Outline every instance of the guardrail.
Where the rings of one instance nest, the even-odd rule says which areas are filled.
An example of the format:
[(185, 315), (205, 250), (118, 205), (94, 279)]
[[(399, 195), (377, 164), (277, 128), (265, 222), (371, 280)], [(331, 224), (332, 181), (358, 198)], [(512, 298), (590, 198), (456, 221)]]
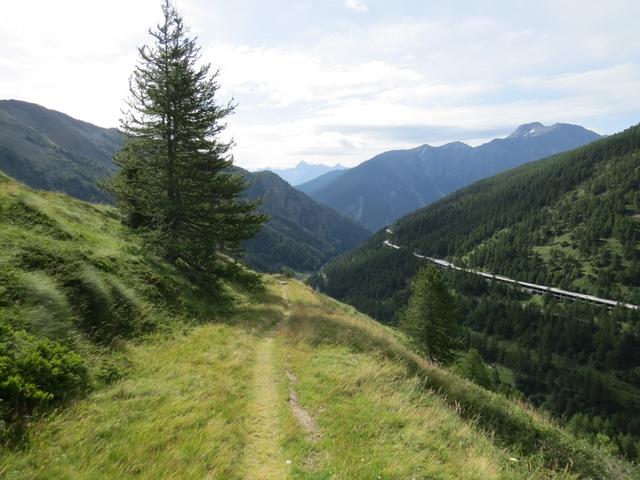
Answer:
[[(473, 269), (459, 267), (448, 261), (423, 255), (414, 251), (413, 256), (421, 260), (428, 261), (441, 268), (446, 268), (465, 272), (480, 276), (488, 280), (496, 281), (513, 285), (521, 290), (534, 294), (545, 295), (550, 295), (556, 298), (607, 306), (609, 308), (614, 308), (619, 306), (634, 310), (640, 310), (640, 306), (628, 303), (598, 297), (577, 292), (574, 292), (552, 287), (516, 280), (505, 276), (488, 273)], [(383, 242), (388, 247), (398, 250), (404, 247), (391, 243), (388, 239)], [(394, 232), (389, 228), (385, 231), (390, 234)]]

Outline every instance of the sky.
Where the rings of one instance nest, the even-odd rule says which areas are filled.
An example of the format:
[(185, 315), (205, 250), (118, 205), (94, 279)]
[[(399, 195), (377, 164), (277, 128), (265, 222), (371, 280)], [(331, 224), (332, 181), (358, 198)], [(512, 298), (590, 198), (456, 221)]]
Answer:
[[(238, 105), (225, 133), (236, 142), (233, 152), (236, 164), (251, 169), (292, 166), (300, 162), (353, 166), (383, 151), (459, 140), (474, 145), (510, 133), (520, 124), (538, 121), (548, 125), (558, 122), (579, 124), (603, 134), (612, 134), (640, 122), (640, 41), (637, 34), (640, 2), (634, 0), (333, 0), (176, 0), (176, 5), (202, 47), (203, 61), (220, 70), (220, 104), (232, 98)], [(151, 41), (147, 31), (161, 19), (160, 0), (2, 0), (3, 19), (0, 29), (0, 98), (30, 101), (104, 127), (118, 127), (128, 88), (128, 79), (137, 60), (137, 48)]]

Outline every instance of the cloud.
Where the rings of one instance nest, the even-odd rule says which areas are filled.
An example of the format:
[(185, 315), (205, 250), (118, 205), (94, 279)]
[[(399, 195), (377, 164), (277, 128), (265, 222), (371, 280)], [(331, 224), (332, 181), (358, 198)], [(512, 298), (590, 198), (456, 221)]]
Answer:
[[(476, 143), (511, 132), (518, 124), (531, 121), (579, 123), (603, 133), (612, 133), (640, 120), (640, 43), (636, 41), (640, 1), (618, 0), (583, 8), (580, 0), (543, 0), (514, 7), (510, 0), (495, 0), (488, 9), (485, 2), (404, 0), (396, 2), (349, 0), (334, 2), (275, 0), (277, 6), (256, 0), (179, 0), (179, 6), (203, 46), (203, 60), (221, 68), (221, 102), (233, 96), (240, 106), (230, 119), (227, 134), (236, 138), (235, 157), (239, 164), (250, 168), (293, 165), (299, 161), (353, 165), (385, 150), (460, 140)], [(136, 61), (136, 47), (149, 40), (146, 31), (160, 16), (158, 0), (97, 2), (26, 0), (8, 3), (3, 11), (10, 20), (0, 30), (0, 90), (3, 96), (33, 101), (104, 126), (115, 126), (127, 92), (127, 80)], [(353, 11), (369, 13), (355, 16)]]
[(264, 106), (285, 107), (294, 103), (333, 102), (356, 96), (364, 97), (391, 89), (395, 86), (422, 81), (422, 74), (409, 68), (383, 61), (358, 62), (351, 64), (337, 64), (309, 53), (304, 50), (242, 47), (226, 44), (219, 44), (207, 49), (206, 58), (216, 62), (221, 67), (224, 90), (238, 94), (248, 94), (262, 97)]
[[(526, 74), (502, 79), (478, 78), (471, 72), (454, 81), (441, 81), (439, 72), (433, 72), (411, 59), (385, 60), (339, 63), (321, 51), (295, 48), (260, 48), (219, 44), (207, 49), (207, 58), (215, 59), (221, 67), (224, 92), (240, 101), (238, 112), (229, 125), (237, 141), (235, 156), (240, 164), (249, 168), (293, 165), (301, 160), (318, 163), (354, 165), (386, 150), (412, 147), (425, 143), (440, 144), (457, 139), (475, 144), (510, 132), (520, 124), (532, 121), (580, 123), (595, 129), (601, 116), (640, 113), (640, 99), (632, 93), (640, 87), (640, 65), (630, 62), (576, 71), (541, 75)], [(531, 34), (524, 32), (518, 36), (525, 37)]]
[(361, 0), (345, 0), (345, 6), (348, 8), (358, 12), (365, 12), (369, 9), (368, 8)]

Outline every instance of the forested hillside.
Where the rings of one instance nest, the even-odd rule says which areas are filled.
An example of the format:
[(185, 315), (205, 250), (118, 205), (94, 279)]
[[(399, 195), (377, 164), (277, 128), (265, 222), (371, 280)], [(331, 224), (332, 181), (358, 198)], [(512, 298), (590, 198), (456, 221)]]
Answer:
[[(523, 280), (640, 304), (639, 244), (640, 126), (574, 151), (542, 160), (477, 183), (398, 221), (393, 227), (393, 242), (405, 247), (397, 251), (381, 244), (387, 234), (379, 232), (366, 245), (330, 264), (319, 283), (334, 297), (352, 304), (383, 321), (394, 323), (398, 310), (406, 303), (408, 283), (421, 263), (411, 254), (414, 250), (433, 257), (453, 259), (457, 263)], [(466, 328), (466, 344), (481, 351), (488, 362), (496, 362), (503, 370), (505, 382), (535, 403), (548, 409), (595, 439), (598, 432), (614, 440), (618, 449), (633, 457), (639, 454), (640, 424), (636, 421), (640, 410), (640, 380), (638, 376), (640, 315), (625, 309), (619, 311), (536, 298), (463, 274), (451, 275), (450, 282), (458, 293), (462, 325)]]
[[(403, 218), (393, 225), (393, 242), (406, 247), (402, 254), (385, 248), (382, 243), (387, 234), (381, 231), (364, 245), (333, 263), (325, 270), (327, 292), (356, 304), (381, 319), (390, 321), (397, 307), (403, 303), (405, 286), (419, 264), (411, 258), (414, 250), (433, 257), (454, 259), (465, 264), (516, 278), (639, 303), (638, 262), (640, 258), (637, 241), (640, 218), (640, 127), (634, 127), (622, 133), (568, 153), (532, 163), (476, 183)], [(353, 282), (352, 278), (366, 276), (372, 280), (366, 283)]]
[(291, 186), (277, 175), (268, 171), (253, 173), (243, 172), (250, 184), (246, 192), (247, 197), (252, 200), (261, 199), (260, 210), (268, 214), (270, 219), (258, 236), (244, 243), (247, 249), (245, 259), (253, 267), (263, 271), (278, 272), (284, 265), (299, 271), (314, 271), (330, 259), (355, 247), (370, 236), (370, 232), (356, 222), (313, 200)]

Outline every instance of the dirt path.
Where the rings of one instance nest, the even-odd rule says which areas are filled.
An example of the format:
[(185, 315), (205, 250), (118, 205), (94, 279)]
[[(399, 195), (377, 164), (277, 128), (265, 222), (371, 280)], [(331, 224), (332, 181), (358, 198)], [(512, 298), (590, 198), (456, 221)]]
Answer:
[[(281, 325), (291, 314), (291, 305), (288, 294), (287, 284), (283, 283), (281, 287), (282, 295), (286, 303), (281, 323), (263, 338), (259, 339), (256, 344), (253, 385), (253, 390), (255, 397), (249, 410), (249, 432), (245, 460), (245, 478), (254, 480), (267, 479), (287, 479), (291, 463), (285, 456), (280, 446), (280, 434), (282, 427), (280, 421), (280, 409), (283, 402), (288, 402), (293, 413), (299, 422), (308, 439), (315, 441), (321, 438), (319, 429), (314, 419), (299, 403), (294, 387), (297, 380), (289, 370), (279, 373), (274, 361), (275, 349), (275, 338)], [(281, 398), (279, 383), (285, 381), (285, 375), (290, 384), (288, 399)]]
[(246, 460), (245, 479), (283, 479), (287, 477), (288, 468), (280, 447), (280, 440), (279, 436), (281, 429), (278, 406), (280, 402), (277, 385), (280, 380), (273, 365), (274, 343), (273, 335), (269, 335), (259, 341), (256, 347), (253, 387), (255, 394), (255, 398), (249, 411), (250, 415), (249, 425), (251, 430), (249, 434)]

